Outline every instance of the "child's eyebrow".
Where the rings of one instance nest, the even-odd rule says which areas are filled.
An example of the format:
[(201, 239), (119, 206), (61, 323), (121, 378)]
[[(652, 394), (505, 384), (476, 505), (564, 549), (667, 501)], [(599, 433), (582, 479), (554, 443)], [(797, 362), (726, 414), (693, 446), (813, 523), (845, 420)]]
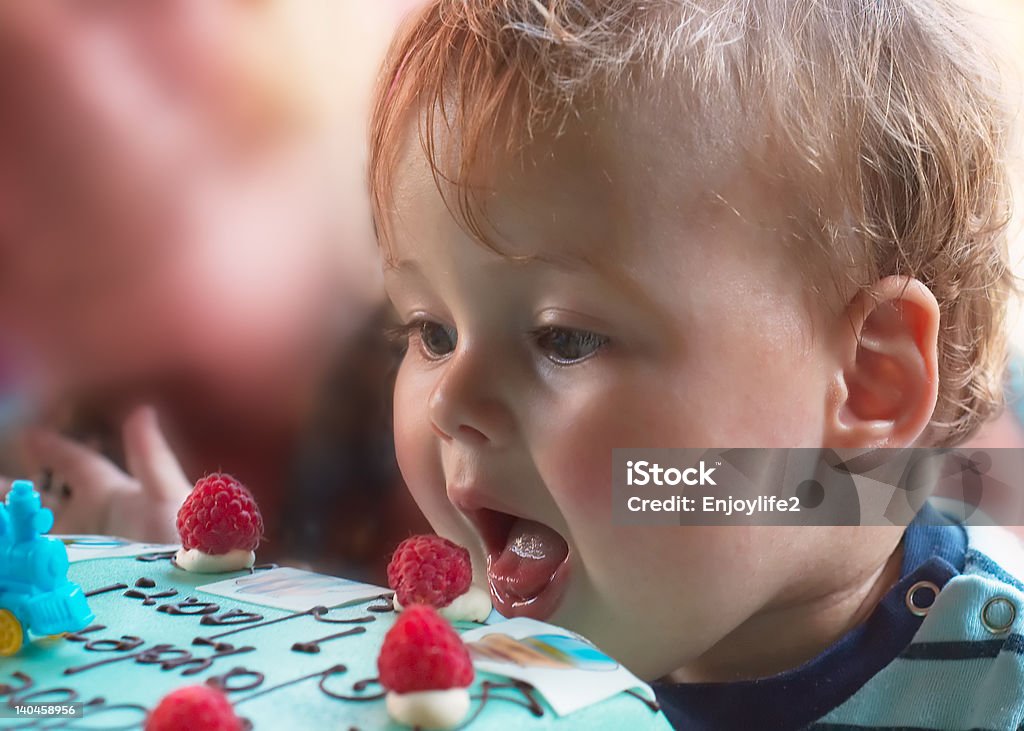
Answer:
[[(601, 268), (597, 267), (586, 257), (571, 257), (567, 256), (555, 257), (544, 254), (518, 255), (509, 255), (501, 254), (501, 259), (486, 265), (490, 268), (496, 268), (506, 265), (524, 268), (540, 264), (571, 273), (584, 273), (590, 271), (601, 273)], [(386, 272), (423, 274), (419, 261), (413, 258), (389, 256), (383, 260), (383, 268)]]
[[(489, 265), (491, 268), (507, 265), (525, 267), (540, 264), (547, 265), (560, 270), (571, 272), (584, 272), (598, 269), (585, 257), (555, 257), (543, 254), (519, 255), (509, 255), (501, 254), (502, 259)], [(423, 273), (419, 261), (413, 258), (389, 256), (384, 259), (383, 266), (385, 271), (417, 273)]]
[(414, 271), (419, 272), (420, 268), (418, 264), (415, 260), (398, 258), (393, 256), (384, 256), (382, 264), (384, 272), (400, 273), (404, 271)]
[[(498, 268), (505, 265), (510, 265), (523, 268), (532, 266), (545, 265), (570, 274), (590, 274), (595, 275), (619, 292), (624, 302), (628, 302), (631, 307), (641, 311), (652, 320), (651, 325), (658, 324), (668, 327), (673, 319), (665, 310), (650, 294), (648, 290), (642, 283), (616, 267), (601, 263), (586, 255), (569, 255), (553, 256), (549, 254), (540, 253), (525, 255), (501, 255), (502, 259), (497, 259), (484, 265), (487, 268)], [(417, 275), (425, 276), (418, 259), (392, 256), (384, 263), (385, 273)]]

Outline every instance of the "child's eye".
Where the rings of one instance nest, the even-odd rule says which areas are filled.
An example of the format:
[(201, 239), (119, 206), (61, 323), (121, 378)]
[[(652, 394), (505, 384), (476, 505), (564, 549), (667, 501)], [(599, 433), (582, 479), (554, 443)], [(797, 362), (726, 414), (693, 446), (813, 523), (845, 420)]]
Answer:
[(454, 351), (457, 341), (457, 331), (453, 328), (447, 327), (431, 321), (423, 321), (416, 323), (418, 327), (416, 333), (427, 356), (433, 358), (441, 358)]
[(428, 359), (440, 359), (454, 351), (457, 341), (457, 334), (454, 328), (450, 328), (428, 320), (415, 320), (406, 324), (386, 329), (385, 333), (388, 340), (400, 346), (404, 355), (410, 343), (414, 340), (418, 341), (421, 351)]
[(588, 331), (553, 327), (545, 327), (535, 332), (534, 338), (541, 349), (549, 360), (560, 365), (571, 365), (582, 361), (590, 357), (608, 343), (608, 337)]

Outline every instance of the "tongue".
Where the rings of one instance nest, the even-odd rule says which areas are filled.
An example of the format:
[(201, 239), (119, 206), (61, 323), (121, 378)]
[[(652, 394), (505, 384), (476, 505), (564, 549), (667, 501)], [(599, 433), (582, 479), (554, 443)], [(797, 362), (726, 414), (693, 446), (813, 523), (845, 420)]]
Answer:
[(490, 582), (494, 589), (511, 599), (521, 601), (533, 599), (546, 587), (558, 568), (568, 555), (568, 547), (564, 539), (555, 531), (546, 525), (525, 519), (518, 519), (512, 526), (506, 545), (501, 553), (491, 559), (488, 570)]

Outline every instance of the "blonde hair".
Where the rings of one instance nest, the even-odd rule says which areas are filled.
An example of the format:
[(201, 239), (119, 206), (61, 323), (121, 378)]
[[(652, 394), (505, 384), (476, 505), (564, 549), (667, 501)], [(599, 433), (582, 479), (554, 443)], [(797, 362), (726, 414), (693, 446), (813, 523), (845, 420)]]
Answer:
[[(982, 43), (969, 29), (953, 4), (944, 0), (544, 0), (433, 0), (408, 22), (394, 42), (378, 84), (371, 124), (370, 182), (375, 221), (384, 246), (390, 234), (386, 212), (398, 157), (413, 119), (438, 186), (455, 215), (479, 241), (490, 246), (471, 176), (480, 169), (482, 156), (502, 145), (507, 153), (523, 149), (538, 129), (556, 132), (573, 111), (640, 89), (654, 96), (676, 92), (693, 116), (697, 137), (710, 119), (731, 119), (730, 128), (780, 183), (796, 191), (791, 236), (826, 261), (836, 291), (864, 289), (889, 274), (914, 276), (931, 289), (940, 305), (939, 399), (926, 440), (934, 446), (961, 443), (1001, 407), (1006, 353), (1005, 308), (1012, 285), (1005, 230), (1009, 215), (1009, 187), (1003, 159), (1007, 133), (994, 73), (977, 51)], [(438, 135), (442, 130), (457, 156), (443, 160)], [(825, 285), (811, 281), (811, 287), (824, 294)]]

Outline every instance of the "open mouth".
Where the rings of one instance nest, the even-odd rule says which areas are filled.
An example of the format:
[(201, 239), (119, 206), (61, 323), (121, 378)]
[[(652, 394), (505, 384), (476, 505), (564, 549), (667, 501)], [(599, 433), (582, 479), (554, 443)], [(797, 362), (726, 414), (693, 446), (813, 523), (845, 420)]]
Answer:
[(466, 512), (484, 539), (487, 552), (487, 570), (490, 593), (498, 611), (506, 617), (525, 616), (540, 620), (547, 619), (557, 608), (567, 585), (569, 548), (566, 541), (557, 531), (542, 523), (517, 516), (488, 509), (481, 509)]

